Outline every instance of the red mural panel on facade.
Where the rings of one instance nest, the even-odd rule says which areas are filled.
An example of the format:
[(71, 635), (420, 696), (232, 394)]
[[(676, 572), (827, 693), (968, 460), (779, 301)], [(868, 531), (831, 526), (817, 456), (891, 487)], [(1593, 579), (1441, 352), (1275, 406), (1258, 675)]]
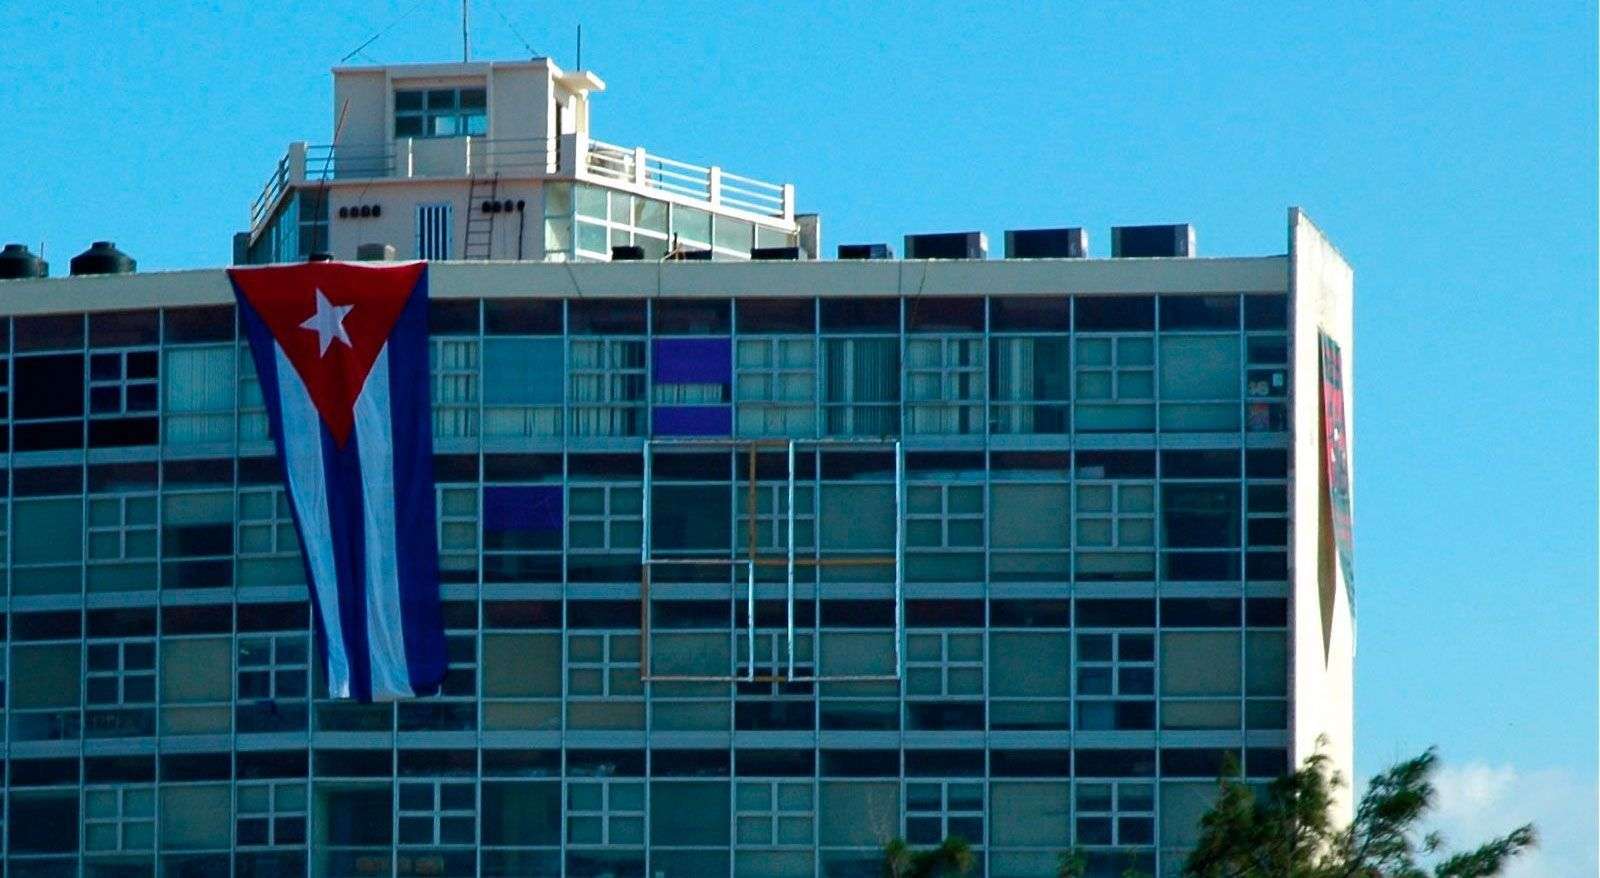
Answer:
[(1319, 333), (1320, 341), (1324, 437), (1324, 455), (1328, 469), (1327, 480), (1333, 529), (1340, 567), (1353, 605), (1354, 599), (1353, 544), (1347, 438), (1341, 351), (1337, 342), (1325, 333)]

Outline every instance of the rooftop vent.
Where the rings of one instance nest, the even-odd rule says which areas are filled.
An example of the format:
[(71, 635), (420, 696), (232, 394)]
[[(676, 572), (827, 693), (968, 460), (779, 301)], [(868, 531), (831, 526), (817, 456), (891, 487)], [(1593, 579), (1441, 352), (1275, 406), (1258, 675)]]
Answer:
[(95, 241), (86, 251), (70, 259), (70, 274), (74, 276), (133, 273), (136, 269), (136, 260), (116, 248), (115, 243), (108, 241)]
[(885, 260), (894, 258), (893, 250), (885, 243), (872, 243), (870, 244), (840, 244), (837, 249), (837, 258), (841, 260)]
[(393, 261), (397, 258), (395, 245), (382, 243), (365, 243), (357, 246), (356, 255), (357, 261)]
[(30, 252), (26, 245), (19, 243), (9, 243), (0, 252), (0, 280), (35, 278), (48, 277), (48, 262)]
[(988, 246), (986, 235), (981, 232), (959, 232), (909, 235), (904, 237), (906, 259), (986, 259)]
[(1088, 238), (1084, 228), (1069, 228), (1008, 230), (1005, 234), (1005, 258), (1029, 259), (1034, 258), (1085, 258), (1088, 254)]
[(614, 245), (611, 249), (611, 261), (640, 261), (645, 258), (644, 247), (636, 245)]
[(785, 246), (783, 247), (756, 247), (751, 250), (750, 256), (753, 261), (795, 261), (801, 258), (799, 246)]
[(1192, 224), (1163, 224), (1152, 225), (1112, 227), (1112, 258), (1167, 257), (1190, 257), (1195, 255), (1195, 234)]

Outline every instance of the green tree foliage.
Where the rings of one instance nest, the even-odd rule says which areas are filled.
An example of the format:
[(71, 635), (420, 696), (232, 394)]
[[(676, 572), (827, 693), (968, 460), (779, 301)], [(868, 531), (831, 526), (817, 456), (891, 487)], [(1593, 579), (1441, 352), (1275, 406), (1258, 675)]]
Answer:
[(1221, 779), (1218, 800), (1202, 819), (1200, 841), (1185, 865), (1184, 874), (1193, 878), (1488, 878), (1499, 875), (1511, 860), (1537, 843), (1531, 823), (1465, 853), (1442, 855), (1444, 841), (1437, 833), (1421, 834), (1418, 825), (1435, 804), (1436, 790), (1430, 780), (1438, 765), (1436, 752), (1431, 748), (1419, 756), (1393, 766), (1372, 780), (1348, 826), (1337, 826), (1332, 814), (1335, 794), (1345, 783), (1321, 752), (1310, 756), (1301, 769), (1272, 783), (1262, 794), (1230, 776)]
[(914, 849), (899, 837), (890, 841), (884, 847), (883, 878), (952, 878), (969, 874), (975, 862), (969, 843), (960, 837), (948, 837), (935, 848), (920, 850)]
[(1058, 858), (1058, 865), (1055, 878), (1084, 878), (1087, 870), (1087, 859), (1080, 850), (1074, 848), (1060, 854)]
[[(1088, 873), (1088, 857), (1079, 849), (1075, 847), (1058, 855), (1057, 868), (1054, 878), (1084, 878)], [(1120, 878), (1151, 878), (1148, 874), (1131, 865), (1121, 872)]]

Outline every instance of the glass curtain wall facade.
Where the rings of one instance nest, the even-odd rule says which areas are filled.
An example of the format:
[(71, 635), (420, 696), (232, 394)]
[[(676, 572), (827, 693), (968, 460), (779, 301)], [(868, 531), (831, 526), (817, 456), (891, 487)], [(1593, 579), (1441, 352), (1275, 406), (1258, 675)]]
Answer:
[(672, 251), (674, 240), (681, 250), (709, 250), (716, 261), (749, 260), (752, 248), (796, 247), (798, 236), (757, 222), (586, 183), (548, 182), (544, 185), (544, 238), (546, 259), (596, 261), (609, 260), (614, 246), (639, 246), (647, 260), (659, 260)]
[[(985, 876), (1051, 876), (1058, 853), (1079, 845), (1096, 875), (1174, 874), (1225, 763), (1265, 782), (1288, 765), (1289, 345), (1287, 295), (435, 300), (430, 314), (439, 538), (451, 671), (440, 696), (375, 706), (325, 701), (301, 560), (249, 355), (230, 306), (17, 317), (0, 326), (4, 556), (5, 857), (8, 876), (207, 875), (876, 876), (883, 841), (967, 838)], [(793, 605), (783, 600), (784, 567), (761, 567), (750, 603), (737, 559), (792, 547), (799, 559)], [(670, 569), (641, 608), (641, 547), (656, 554), (730, 561)], [(903, 535), (903, 607), (893, 600), (894, 567), (814, 563), (891, 554)]]

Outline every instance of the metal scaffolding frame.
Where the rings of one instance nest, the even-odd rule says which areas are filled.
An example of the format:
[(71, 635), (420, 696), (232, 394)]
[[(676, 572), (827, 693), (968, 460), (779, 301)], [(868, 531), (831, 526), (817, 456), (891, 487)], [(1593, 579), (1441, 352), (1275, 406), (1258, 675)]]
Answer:
[[(645, 440), (643, 451), (641, 566), (641, 680), (659, 682), (798, 683), (900, 681), (904, 672), (904, 629), (905, 474), (903, 446), (897, 438), (863, 438), (787, 439), (654, 438)], [(795, 540), (796, 453), (798, 448), (892, 448), (894, 456), (894, 550), (891, 556), (823, 557), (797, 558)], [(801, 567), (893, 566), (893, 673), (881, 674), (829, 675), (796, 673), (796, 568)], [(698, 448), (744, 451), (746, 464), (748, 554), (741, 560), (733, 547), (728, 558), (693, 558), (655, 557), (652, 544), (653, 486), (653, 459), (656, 448)], [(651, 668), (651, 593), (653, 568), (661, 566), (742, 566), (745, 571), (745, 609), (746, 659), (744, 672), (721, 675), (654, 674)], [(781, 673), (756, 674), (756, 572), (758, 567), (785, 567), (785, 642)], [(757, 461), (761, 449), (783, 449), (786, 461), (785, 548), (783, 556), (762, 555), (758, 546)]]

